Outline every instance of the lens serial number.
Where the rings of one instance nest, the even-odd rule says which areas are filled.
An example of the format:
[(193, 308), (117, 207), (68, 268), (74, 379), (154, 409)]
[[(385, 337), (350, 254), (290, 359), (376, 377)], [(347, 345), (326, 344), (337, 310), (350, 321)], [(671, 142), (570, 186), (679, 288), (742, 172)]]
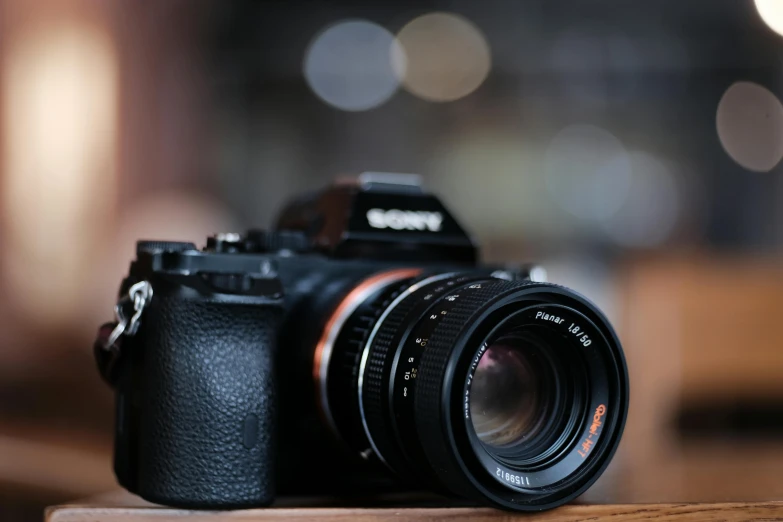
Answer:
[(509, 483), (514, 485), (525, 486), (530, 486), (529, 478), (523, 476), (517, 475), (504, 471), (498, 467), (496, 471), (496, 476)]

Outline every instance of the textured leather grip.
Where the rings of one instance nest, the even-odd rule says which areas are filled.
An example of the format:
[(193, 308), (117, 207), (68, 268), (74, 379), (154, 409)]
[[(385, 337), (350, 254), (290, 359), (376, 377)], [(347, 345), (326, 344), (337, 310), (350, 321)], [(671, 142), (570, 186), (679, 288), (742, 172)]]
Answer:
[(274, 498), (274, 461), (276, 446), (275, 330), (281, 311), (277, 306), (219, 303), (190, 299), (156, 296), (146, 312), (139, 333), (123, 348), (134, 351), (133, 387), (136, 391), (138, 436), (134, 437), (137, 475), (136, 492), (148, 500), (171, 505), (195, 508), (231, 508), (266, 505)]

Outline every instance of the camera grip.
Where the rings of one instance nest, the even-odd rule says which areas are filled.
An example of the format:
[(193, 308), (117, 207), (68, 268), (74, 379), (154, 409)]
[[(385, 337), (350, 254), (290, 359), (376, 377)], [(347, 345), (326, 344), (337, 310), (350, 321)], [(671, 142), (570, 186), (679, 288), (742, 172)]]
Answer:
[(150, 501), (191, 508), (237, 508), (269, 504), (274, 496), (276, 433), (275, 332), (280, 313), (279, 307), (254, 304), (235, 304), (155, 296), (130, 350), (143, 348), (141, 364), (134, 365), (138, 405), (136, 463), (136, 492)]

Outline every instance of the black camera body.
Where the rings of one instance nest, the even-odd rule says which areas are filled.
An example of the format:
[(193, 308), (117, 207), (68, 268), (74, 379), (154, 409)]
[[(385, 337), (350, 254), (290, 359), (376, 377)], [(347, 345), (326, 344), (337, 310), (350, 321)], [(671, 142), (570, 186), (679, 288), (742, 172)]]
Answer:
[[(336, 185), (291, 203), (282, 213), (275, 230), (215, 235), (201, 251), (190, 243), (142, 241), (119, 294), (133, 297), (118, 306), (118, 337), (103, 335), (95, 352), (102, 372), (118, 391), (114, 468), (121, 485), (151, 501), (181, 507), (225, 509), (268, 505), (279, 494), (350, 496), (402, 490), (429, 489), (508, 509), (539, 510), (563, 504), (586, 489), (606, 467), (618, 443), (627, 412), (628, 382), (621, 348), (607, 321), (591, 303), (568, 289), (531, 280), (529, 267), (479, 266), (477, 246), (438, 200), (409, 178), (376, 174)], [(140, 284), (149, 289), (148, 299), (140, 305), (133, 295)]]

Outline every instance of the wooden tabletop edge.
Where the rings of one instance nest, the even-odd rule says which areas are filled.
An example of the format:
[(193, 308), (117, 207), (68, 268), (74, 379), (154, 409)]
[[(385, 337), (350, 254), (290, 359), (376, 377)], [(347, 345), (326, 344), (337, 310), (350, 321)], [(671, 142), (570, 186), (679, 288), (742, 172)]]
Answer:
[[(45, 512), (45, 521), (50, 522), (77, 522), (83, 520), (131, 520), (212, 519), (216, 517), (247, 521), (286, 518), (290, 520), (341, 519), (352, 517), (381, 520), (403, 516), (405, 520), (429, 520), (445, 518), (469, 519), (487, 519), (506, 518), (514, 514), (489, 508), (447, 507), (315, 507), (276, 507), (222, 512), (169, 508), (154, 505), (134, 507), (80, 504), (76, 503), (50, 507)], [(637, 520), (645, 520), (651, 518), (684, 517), (693, 520), (753, 520), (758, 518), (783, 520), (783, 501), (760, 502), (607, 504), (572, 504), (550, 511), (526, 514), (524, 519), (530, 522), (552, 520), (557, 522), (583, 519), (587, 516), (597, 519), (621, 516)]]

